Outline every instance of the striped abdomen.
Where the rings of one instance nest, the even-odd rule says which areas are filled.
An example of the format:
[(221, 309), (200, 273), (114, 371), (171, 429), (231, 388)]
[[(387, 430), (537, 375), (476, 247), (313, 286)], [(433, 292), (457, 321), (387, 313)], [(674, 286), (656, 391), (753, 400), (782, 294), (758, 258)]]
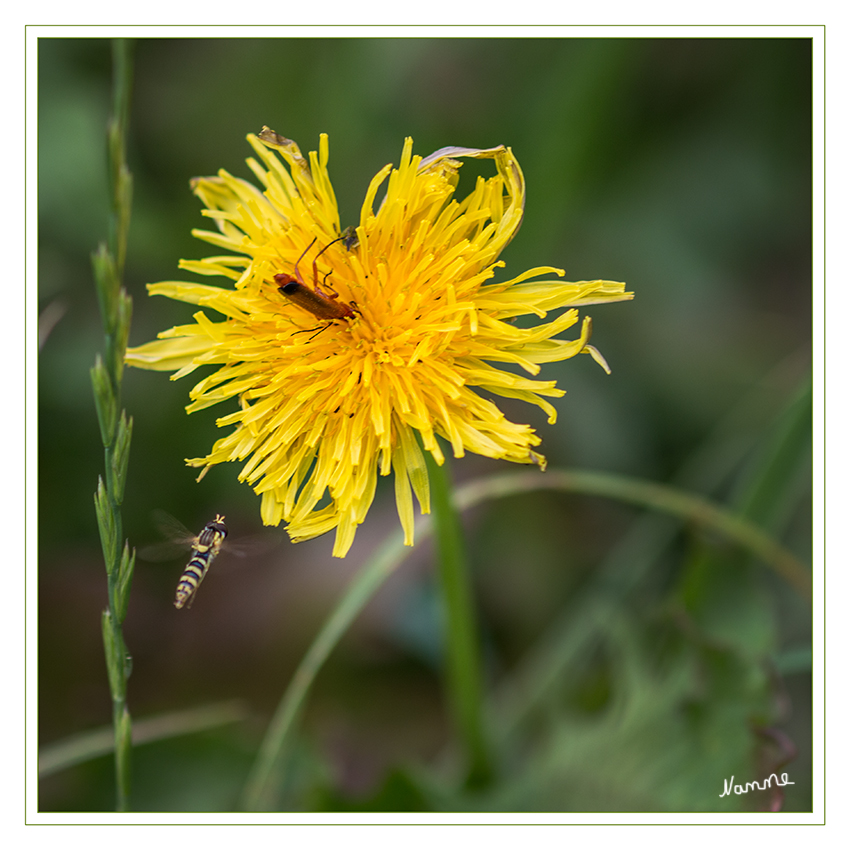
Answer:
[(223, 522), (224, 517), (217, 515), (215, 521), (208, 523), (193, 543), (193, 554), (178, 583), (174, 605), (180, 610), (188, 601), (190, 606), (195, 593), (214, 559), (218, 554), (222, 544), (227, 534), (227, 529)]

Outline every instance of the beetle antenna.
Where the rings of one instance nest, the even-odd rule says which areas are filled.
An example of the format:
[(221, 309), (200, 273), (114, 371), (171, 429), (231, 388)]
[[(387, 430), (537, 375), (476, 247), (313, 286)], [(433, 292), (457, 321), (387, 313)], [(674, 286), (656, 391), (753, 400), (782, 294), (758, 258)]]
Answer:
[(296, 275), (296, 277), (300, 279), (300, 277), (298, 274), (298, 266), (306, 254), (317, 240), (317, 237), (314, 237), (312, 241), (308, 245), (302, 253), (296, 262), (294, 268)]
[(344, 235), (333, 240), (326, 245), (315, 257), (314, 262), (330, 247), (334, 244), (346, 238)]

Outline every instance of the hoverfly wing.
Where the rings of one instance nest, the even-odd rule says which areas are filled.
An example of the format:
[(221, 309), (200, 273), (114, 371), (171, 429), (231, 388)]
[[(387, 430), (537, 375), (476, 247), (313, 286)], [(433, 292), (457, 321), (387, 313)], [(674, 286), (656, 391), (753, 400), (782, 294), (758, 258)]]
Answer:
[(170, 541), (188, 546), (195, 540), (196, 535), (191, 532), (185, 525), (172, 515), (165, 511), (160, 509), (155, 509), (152, 513), (152, 517), (157, 528), (164, 538)]
[(196, 538), (182, 523), (166, 511), (156, 508), (151, 514), (155, 525), (161, 534), (167, 540), (143, 547), (139, 550), (138, 555), (143, 561), (154, 562), (172, 560), (176, 559), (192, 548)]
[(227, 540), (222, 546), (222, 552), (237, 557), (241, 559), (260, 556), (278, 547), (282, 541), (282, 537), (277, 534), (266, 532), (239, 538), (234, 541)]

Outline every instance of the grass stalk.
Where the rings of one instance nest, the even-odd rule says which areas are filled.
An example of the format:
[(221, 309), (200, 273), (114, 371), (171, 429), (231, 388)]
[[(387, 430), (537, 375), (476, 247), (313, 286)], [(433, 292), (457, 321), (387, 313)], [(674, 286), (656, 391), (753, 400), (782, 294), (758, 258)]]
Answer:
[[(263, 811), (271, 807), (271, 788), (276, 767), (287, 745), (297, 717), (316, 676), (337, 643), (379, 588), (401, 563), (410, 551), (409, 547), (405, 547), (402, 532), (394, 532), (385, 542), (376, 554), (356, 576), (312, 643), (296, 670), (272, 718), (243, 792), (241, 807), (246, 811)], [(430, 530), (430, 517), (422, 517), (416, 523), (415, 534), (425, 538)]]
[(132, 662), (125, 644), (121, 626), (126, 616), (136, 555), (125, 540), (122, 547), (122, 522), (120, 509), (123, 499), (133, 422), (121, 408), (121, 388), (124, 358), (130, 326), (132, 302), (121, 284), (131, 209), (132, 179), (126, 164), (126, 139), (132, 71), (130, 42), (117, 38), (113, 43), (113, 113), (108, 125), (107, 153), (111, 198), (108, 239), (92, 256), (94, 276), (105, 336), (105, 352), (97, 357), (91, 375), (98, 419), (104, 448), (105, 472), (99, 478), (94, 500), (107, 577), (107, 606), (102, 615), (102, 630), (108, 677), (112, 700), (116, 782), (116, 811), (123, 812), (129, 809), (132, 722), (127, 705), (127, 682)]

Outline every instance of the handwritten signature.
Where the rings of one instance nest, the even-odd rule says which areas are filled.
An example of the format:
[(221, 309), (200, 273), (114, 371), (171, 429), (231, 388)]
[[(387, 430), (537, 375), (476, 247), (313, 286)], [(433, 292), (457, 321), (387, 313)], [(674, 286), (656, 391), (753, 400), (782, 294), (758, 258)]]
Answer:
[(728, 781), (724, 779), (724, 791), (718, 797), (723, 797), (733, 792), (738, 795), (745, 794), (752, 790), (765, 790), (769, 788), (774, 779), (777, 787), (796, 784), (788, 780), (788, 774), (783, 772), (780, 779), (773, 772), (761, 785), (757, 782), (747, 782), (745, 786), (738, 784), (733, 785), (734, 779), (734, 774)]

